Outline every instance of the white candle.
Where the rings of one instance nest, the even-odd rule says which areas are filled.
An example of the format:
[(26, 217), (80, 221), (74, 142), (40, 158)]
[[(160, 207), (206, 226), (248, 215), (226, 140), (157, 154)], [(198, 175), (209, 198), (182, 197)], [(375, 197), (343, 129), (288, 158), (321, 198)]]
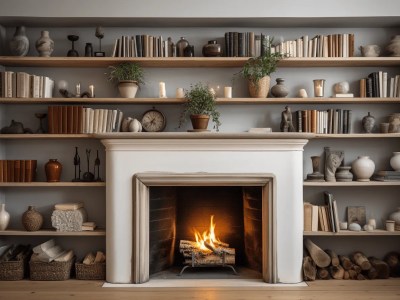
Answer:
[(90, 97), (94, 98), (95, 97), (94, 92), (94, 85), (89, 85), (89, 89)]
[(323, 95), (323, 91), (322, 86), (316, 86), (315, 89), (315, 93), (316, 95), (314, 96), (318, 97), (322, 97)]
[(184, 98), (184, 92), (183, 88), (177, 88), (176, 91), (176, 98)]
[(232, 87), (228, 86), (226, 87), (224, 87), (224, 97), (227, 98), (232, 98)]
[(79, 82), (76, 86), (76, 97), (80, 97), (81, 94), (80, 89), (80, 84)]
[(167, 97), (166, 94), (165, 82), (160, 82), (159, 85), (159, 98), (165, 98)]

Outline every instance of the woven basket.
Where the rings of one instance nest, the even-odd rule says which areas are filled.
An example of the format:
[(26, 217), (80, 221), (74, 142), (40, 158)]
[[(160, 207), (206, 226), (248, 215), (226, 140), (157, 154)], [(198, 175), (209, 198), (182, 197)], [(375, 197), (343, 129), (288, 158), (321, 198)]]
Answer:
[(76, 279), (83, 280), (105, 280), (106, 274), (106, 264), (104, 263), (95, 263), (90, 265), (86, 265), (82, 263), (77, 263), (75, 264), (76, 272)]
[(24, 262), (25, 261), (22, 260), (18, 261), (10, 261), (0, 262), (0, 280), (9, 281), (22, 280), (24, 277)]
[(30, 268), (30, 280), (47, 281), (60, 281), (69, 279), (71, 275), (71, 269), (74, 262), (76, 258), (74, 258), (67, 262), (57, 262), (55, 261), (47, 263), (47, 262), (29, 262)]

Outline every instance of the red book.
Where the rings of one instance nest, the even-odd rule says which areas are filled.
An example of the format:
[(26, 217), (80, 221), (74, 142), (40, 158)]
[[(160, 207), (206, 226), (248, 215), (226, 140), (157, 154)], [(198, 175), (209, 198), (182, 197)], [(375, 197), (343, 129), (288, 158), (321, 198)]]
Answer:
[(14, 161), (12, 160), (7, 160), (7, 172), (8, 182), (14, 182)]
[(20, 175), (20, 160), (15, 160), (14, 163), (14, 181), (17, 182), (21, 182)]
[(68, 133), (68, 107), (66, 106), (61, 106), (62, 121), (61, 128), (61, 134), (65, 134)]
[(79, 133), (79, 126), (78, 122), (79, 118), (79, 106), (75, 105), (73, 107), (73, 121), (72, 119), (73, 125), (73, 129), (72, 133), (76, 134)]
[(32, 160), (25, 160), (25, 180), (23, 181), (28, 182), (32, 182)]
[(77, 106), (78, 110), (77, 108), (78, 115), (77, 113), (77, 127), (78, 125), (77, 129), (77, 133), (79, 134), (83, 133), (83, 106)]
[(72, 105), (70, 105), (66, 107), (67, 109), (67, 134), (73, 134), (74, 132), (74, 110)]
[(3, 164), (4, 160), (0, 160), (0, 182), (3, 182)]
[(48, 133), (50, 134), (54, 134), (54, 130), (53, 121), (54, 123), (53, 114), (53, 110), (54, 106), (48, 106)]
[(20, 171), (20, 178), (21, 182), (25, 182), (25, 172), (26, 160), (21, 160)]

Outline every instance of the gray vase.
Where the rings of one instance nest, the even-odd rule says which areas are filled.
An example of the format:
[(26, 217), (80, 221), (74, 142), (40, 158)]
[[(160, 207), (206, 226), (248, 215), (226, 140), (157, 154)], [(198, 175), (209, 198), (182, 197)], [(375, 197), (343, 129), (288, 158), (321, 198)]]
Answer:
[(50, 38), (49, 33), (48, 31), (41, 31), (41, 36), (36, 42), (36, 48), (39, 54), (39, 56), (44, 57), (50, 57), (50, 56), (54, 49), (54, 41)]
[(189, 46), (189, 42), (183, 37), (181, 37), (181, 39), (176, 43), (177, 55), (179, 57), (184, 57), (184, 51), (187, 46)]
[(363, 118), (362, 120), (362, 124), (363, 128), (366, 133), (371, 133), (373, 131), (375, 124), (375, 119), (368, 111), (368, 115)]
[(340, 166), (342, 167), (338, 167), (337, 172), (336, 170), (335, 177), (337, 182), (349, 182), (353, 180), (353, 174), (350, 172), (351, 166)]
[(29, 50), (29, 40), (26, 35), (24, 26), (17, 26), (16, 29), (15, 33), (9, 44), (10, 48), (11, 55), (16, 56), (26, 56)]
[(287, 96), (289, 92), (287, 88), (284, 84), (284, 81), (286, 81), (282, 78), (277, 78), (276, 81), (278, 83), (271, 88), (271, 93), (274, 97), (281, 98), (285, 97)]

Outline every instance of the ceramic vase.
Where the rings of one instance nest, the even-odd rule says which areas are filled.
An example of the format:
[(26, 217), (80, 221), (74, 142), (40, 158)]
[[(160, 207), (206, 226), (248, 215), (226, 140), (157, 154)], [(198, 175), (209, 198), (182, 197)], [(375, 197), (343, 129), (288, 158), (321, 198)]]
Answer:
[(45, 165), (45, 170), (47, 181), (48, 182), (59, 182), (60, 180), (62, 169), (62, 164), (56, 159), (49, 159), (49, 160)]
[(202, 51), (203, 56), (208, 57), (217, 57), (221, 56), (222, 52), (221, 45), (216, 42), (218, 41), (214, 40), (210, 40), (212, 41), (208, 41), (208, 44), (204, 45)]
[(177, 56), (180, 57), (184, 57), (184, 51), (187, 46), (189, 46), (189, 43), (184, 37), (180, 37), (182, 38), (176, 43), (177, 52)]
[(390, 164), (391, 166), (394, 170), (399, 172), (400, 170), (400, 152), (393, 152), (393, 155), (390, 160)]
[(356, 178), (357, 181), (366, 182), (370, 181), (370, 178), (373, 174), (375, 169), (375, 165), (373, 161), (368, 157), (370, 156), (360, 156), (354, 161), (353, 161), (351, 169)]
[(278, 83), (271, 88), (271, 93), (274, 97), (281, 98), (285, 97), (287, 96), (289, 92), (287, 88), (284, 84), (284, 81), (286, 81), (282, 78), (277, 78), (276, 81)]
[(366, 133), (371, 133), (373, 131), (375, 124), (375, 119), (368, 111), (368, 115), (363, 118), (362, 120), (362, 124), (363, 128)]
[(5, 204), (0, 204), (0, 231), (2, 231), (6, 230), (9, 224), (10, 219), (10, 215), (9, 214), (5, 209)]
[(337, 172), (336, 170), (335, 177), (337, 182), (349, 182), (353, 180), (353, 174), (350, 172), (351, 166), (340, 166), (342, 167), (338, 167)]
[(251, 81), (248, 81), (248, 83), (249, 93), (252, 98), (266, 98), (268, 95), (269, 90), (270, 86), (270, 77), (268, 76), (264, 76), (266, 77), (261, 78), (256, 84)]
[(390, 220), (396, 221), (395, 222), (395, 224), (400, 226), (400, 206), (399, 208), (398, 206), (397, 211), (396, 211), (390, 214), (389, 219)]
[(17, 26), (16, 29), (15, 33), (13, 37), (10, 42), (10, 50), (12, 55), (17, 56), (26, 56), (29, 50), (29, 40), (26, 35), (24, 26)]
[(29, 206), (27, 211), (24, 212), (22, 216), (22, 223), (24, 227), (27, 231), (36, 231), (40, 230), (43, 224), (43, 216), (36, 210), (34, 206)]
[(394, 113), (389, 116), (389, 127), (388, 132), (391, 133), (396, 133), (400, 132), (400, 113)]
[(48, 31), (41, 31), (41, 36), (36, 42), (36, 48), (39, 54), (39, 56), (44, 57), (50, 57), (50, 56), (54, 49), (54, 41), (50, 38), (49, 33)]

